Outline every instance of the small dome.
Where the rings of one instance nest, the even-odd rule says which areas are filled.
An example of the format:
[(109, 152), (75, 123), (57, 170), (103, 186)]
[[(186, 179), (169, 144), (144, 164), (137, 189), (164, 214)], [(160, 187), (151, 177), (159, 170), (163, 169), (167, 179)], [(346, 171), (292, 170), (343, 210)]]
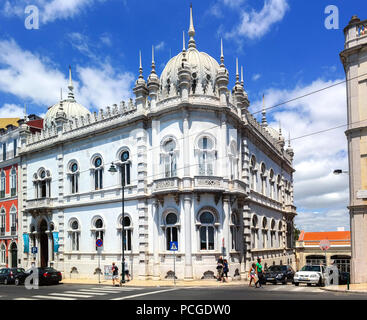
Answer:
[[(86, 116), (91, 114), (89, 110), (80, 104), (78, 103), (73, 99), (67, 99), (62, 101), (62, 106), (64, 112), (65, 112), (67, 120), (73, 120), (74, 118), (78, 118), (82, 116), (86, 117)], [(50, 128), (53, 122), (55, 124), (56, 115), (59, 110), (60, 106), (60, 102), (58, 102), (58, 103), (50, 107), (47, 112), (44, 119), (44, 124), (45, 128)]]
[[(196, 79), (199, 85), (205, 81), (212, 82), (213, 87), (214, 85), (215, 78), (219, 69), (219, 65), (217, 61), (213, 58), (207, 54), (203, 52), (199, 52), (196, 48), (192, 47), (186, 51), (186, 58), (187, 62), (191, 69), (191, 74), (194, 79)], [(164, 87), (168, 84), (172, 84), (174, 85), (178, 83), (178, 71), (182, 64), (183, 52), (181, 52), (170, 60), (165, 67), (161, 75), (160, 80), (162, 87)]]

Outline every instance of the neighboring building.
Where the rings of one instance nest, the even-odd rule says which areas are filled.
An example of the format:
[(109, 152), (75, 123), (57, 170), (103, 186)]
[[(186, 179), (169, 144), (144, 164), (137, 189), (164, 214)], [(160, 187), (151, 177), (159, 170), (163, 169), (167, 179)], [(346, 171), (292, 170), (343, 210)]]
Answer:
[[(140, 58), (139, 76), (134, 87), (135, 101), (124, 102), (93, 114), (75, 100), (70, 70), (68, 97), (49, 108), (41, 134), (32, 135), (25, 125), (21, 125), (22, 189), (22, 218), (23, 248), (22, 263), (25, 268), (35, 261), (39, 266), (52, 265), (63, 272), (65, 277), (94, 277), (99, 273), (96, 240), (102, 238), (101, 268), (114, 262), (121, 263), (122, 239), (122, 222), (125, 227), (125, 255), (130, 271), (136, 279), (163, 279), (172, 276), (174, 257), (168, 246), (171, 241), (179, 241), (176, 255), (176, 273), (179, 279), (196, 279), (213, 276), (216, 272), (216, 261), (221, 254), (229, 260), (231, 276), (245, 276), (254, 260), (259, 256), (269, 265), (274, 263), (294, 264), (293, 240), (293, 222), (296, 212), (293, 202), (293, 151), (289, 146), (285, 151), (282, 133), (267, 126), (265, 110), (261, 124), (248, 112), (249, 101), (237, 68), (236, 83), (232, 91), (228, 90), (229, 75), (224, 63), (223, 46), (221, 52), (220, 64), (207, 54), (197, 50), (193, 20), (191, 15), (189, 34), (189, 45), (167, 63), (160, 77), (156, 74), (153, 54), (151, 73), (145, 82)], [(125, 221), (121, 215), (122, 183), (125, 185)], [(114, 176), (109, 172), (112, 163), (118, 167), (119, 173)], [(38, 254), (32, 254), (30, 247), (38, 247)]]
[(349, 203), (350, 219), (350, 225), (352, 237), (352, 246), (351, 283), (367, 283), (367, 20), (361, 21), (358, 17), (353, 16), (347, 27), (344, 29), (345, 39), (345, 48), (340, 54), (346, 75), (348, 128), (346, 134), (348, 140), (349, 166), (350, 204)]
[[(1, 118), (0, 121), (0, 267), (16, 267), (18, 264), (18, 179), (19, 161), (18, 146), (20, 145), (19, 138), (19, 125), (25, 122), (23, 119), (15, 118)], [(26, 122), (32, 132), (40, 131), (43, 125), (39, 117), (31, 114)]]
[[(344, 272), (350, 272), (351, 246), (351, 242), (350, 231), (315, 232), (308, 232), (302, 231), (296, 244), (296, 252), (297, 270), (300, 270), (305, 264), (317, 264), (330, 265), (334, 263), (338, 266), (339, 271)], [(320, 247), (320, 240), (329, 240), (330, 244), (330, 248), (325, 252)]]

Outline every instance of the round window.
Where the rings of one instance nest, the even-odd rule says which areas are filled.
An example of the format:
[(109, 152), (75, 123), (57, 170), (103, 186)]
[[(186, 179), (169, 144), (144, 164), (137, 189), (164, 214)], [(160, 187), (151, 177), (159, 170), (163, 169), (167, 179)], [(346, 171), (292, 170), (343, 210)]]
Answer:
[(73, 230), (77, 230), (78, 228), (78, 222), (75, 220), (74, 220), (71, 225), (71, 227)]
[(95, 223), (95, 227), (98, 228), (102, 228), (103, 226), (103, 221), (101, 219), (97, 219)]
[(121, 160), (124, 162), (128, 160), (129, 158), (129, 152), (128, 151), (124, 151), (121, 155)]
[(214, 217), (212, 213), (208, 212), (205, 212), (200, 215), (200, 222), (206, 224), (210, 224), (214, 223)]
[(166, 224), (170, 225), (178, 223), (177, 222), (177, 215), (173, 213), (169, 213), (166, 217)]
[(94, 162), (95, 166), (96, 167), (100, 167), (102, 165), (102, 161), (100, 157), (99, 157), (97, 158), (96, 158)]
[(170, 139), (169, 140), (165, 142), (164, 147), (164, 151), (167, 152), (173, 152), (176, 146), (175, 142), (173, 141), (175, 140)]
[(78, 165), (75, 163), (73, 163), (71, 167), (71, 171), (74, 173), (77, 172), (78, 168)]
[(40, 176), (42, 179), (45, 178), (46, 174), (45, 175), (45, 171), (42, 171), (40, 174)]

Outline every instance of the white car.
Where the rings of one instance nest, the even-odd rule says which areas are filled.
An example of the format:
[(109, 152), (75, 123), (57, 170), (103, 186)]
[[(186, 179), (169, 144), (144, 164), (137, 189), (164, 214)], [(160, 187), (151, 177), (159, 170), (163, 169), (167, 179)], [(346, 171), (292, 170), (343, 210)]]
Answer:
[(319, 286), (324, 286), (325, 284), (326, 271), (325, 266), (321, 265), (305, 265), (301, 270), (296, 272), (294, 276), (293, 282), (297, 287), (301, 283), (307, 283), (308, 286), (315, 284)]

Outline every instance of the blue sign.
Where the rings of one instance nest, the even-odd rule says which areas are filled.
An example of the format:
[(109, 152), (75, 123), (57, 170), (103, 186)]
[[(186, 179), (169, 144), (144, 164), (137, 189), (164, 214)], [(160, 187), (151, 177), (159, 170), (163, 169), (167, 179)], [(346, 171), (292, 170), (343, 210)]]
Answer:
[(32, 246), (31, 251), (33, 254), (37, 254), (38, 250), (38, 248), (37, 247), (33, 247)]
[(24, 253), (29, 253), (29, 235), (25, 233), (24, 232), (23, 237), (24, 249)]
[(52, 232), (53, 236), (54, 244), (54, 252), (57, 253), (59, 248), (59, 232)]
[(102, 247), (103, 246), (103, 242), (102, 239), (97, 239), (96, 242), (96, 246), (98, 247)]
[(178, 241), (171, 241), (170, 244), (170, 251), (177, 251), (178, 249)]

